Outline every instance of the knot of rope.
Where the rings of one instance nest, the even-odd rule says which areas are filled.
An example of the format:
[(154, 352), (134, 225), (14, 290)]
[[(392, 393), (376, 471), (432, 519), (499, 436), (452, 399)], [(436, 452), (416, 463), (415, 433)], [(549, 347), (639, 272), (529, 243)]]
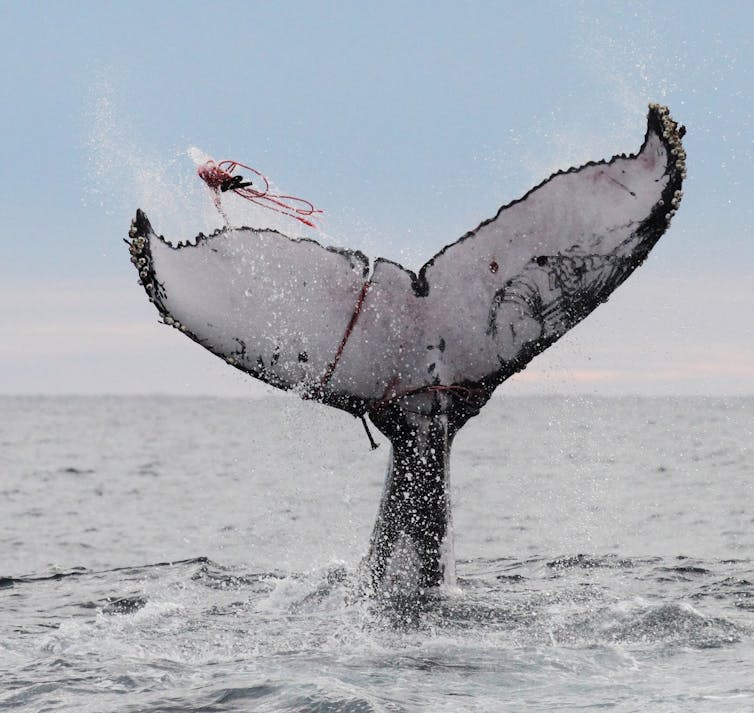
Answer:
[[(207, 185), (214, 195), (213, 199), (221, 214), (226, 217), (220, 204), (220, 193), (230, 191), (243, 198), (263, 207), (289, 216), (310, 227), (318, 227), (309, 217), (323, 212), (307, 200), (293, 196), (271, 193), (269, 180), (261, 172), (249, 166), (233, 160), (223, 160), (218, 163), (210, 160), (197, 168), (198, 175)], [(246, 181), (242, 175), (233, 173), (239, 168), (249, 171), (260, 180), (259, 188), (255, 188), (250, 180)]]

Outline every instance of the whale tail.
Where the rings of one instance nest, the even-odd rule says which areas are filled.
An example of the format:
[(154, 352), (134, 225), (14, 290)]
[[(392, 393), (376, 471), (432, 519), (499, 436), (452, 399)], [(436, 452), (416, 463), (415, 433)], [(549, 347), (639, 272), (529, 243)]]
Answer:
[(163, 320), (231, 365), (260, 380), (362, 417), (365, 413), (392, 442), (391, 466), (369, 560), (374, 581), (391, 580), (414, 562), (419, 573), (416, 586), (431, 587), (444, 580), (443, 545), (448, 536), (447, 464), (453, 435), (481, 408), (497, 386), (526, 365), (605, 300), (642, 263), (671, 222), (681, 200), (685, 174), (684, 129), (671, 118), (666, 107), (650, 105), (644, 142), (638, 152), (558, 172), (437, 253), (415, 273), (383, 257), (372, 262), (359, 251), (324, 246), (313, 240), (292, 238), (272, 230), (227, 227), (176, 246), (155, 234), (145, 214), (138, 210), (129, 232), (129, 249), (144, 289)]

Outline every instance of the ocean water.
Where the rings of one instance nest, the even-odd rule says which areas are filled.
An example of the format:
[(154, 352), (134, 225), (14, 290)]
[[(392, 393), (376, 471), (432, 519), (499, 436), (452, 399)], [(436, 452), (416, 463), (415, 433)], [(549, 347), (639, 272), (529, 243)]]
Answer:
[(459, 435), (453, 448), (452, 471), (458, 588), (441, 592), (416, 621), (403, 625), (357, 595), (356, 579), (378, 506), (387, 455), (387, 443), (372, 453), (357, 419), (289, 396), (241, 399), (3, 397), (0, 401), (0, 709), (16, 711), (349, 711), (754, 711), (754, 398), (635, 398), (505, 397), (503, 389)]

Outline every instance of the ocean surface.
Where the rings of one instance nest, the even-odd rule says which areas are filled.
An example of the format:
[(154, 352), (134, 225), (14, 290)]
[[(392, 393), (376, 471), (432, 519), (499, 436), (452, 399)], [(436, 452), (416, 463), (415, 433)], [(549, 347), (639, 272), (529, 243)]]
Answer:
[(417, 620), (403, 626), (357, 594), (357, 575), (377, 510), (388, 452), (387, 444), (372, 452), (357, 419), (286, 395), (244, 400), (159, 397), (0, 397), (0, 711), (183, 712), (555, 711), (754, 712), (754, 398), (504, 397), (504, 388), (455, 439), (452, 462), (457, 588), (440, 593)]

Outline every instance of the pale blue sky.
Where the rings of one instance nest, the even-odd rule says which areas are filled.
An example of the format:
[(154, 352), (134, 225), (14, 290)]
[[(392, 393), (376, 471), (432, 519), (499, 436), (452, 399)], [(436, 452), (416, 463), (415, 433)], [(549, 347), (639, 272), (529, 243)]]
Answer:
[(235, 158), (259, 166), (287, 190), (310, 199), (326, 211), (324, 228), (332, 241), (416, 265), (557, 169), (639, 148), (647, 102), (662, 101), (687, 128), (688, 178), (682, 210), (644, 267), (609, 302), (510, 385), (510, 390), (664, 393), (754, 393), (754, 209), (751, 202), (754, 153), (754, 2), (384, 2), (370, 5), (341, 2), (0, 2), (0, 58), (3, 66), (0, 126), (5, 142), (0, 171), (0, 208), (2, 216), (0, 392), (98, 392), (251, 393), (250, 381), (157, 322), (135, 280), (122, 239), (137, 205), (147, 209), (157, 230), (178, 241), (208, 227), (207, 202), (184, 151), (193, 144), (219, 158)]

